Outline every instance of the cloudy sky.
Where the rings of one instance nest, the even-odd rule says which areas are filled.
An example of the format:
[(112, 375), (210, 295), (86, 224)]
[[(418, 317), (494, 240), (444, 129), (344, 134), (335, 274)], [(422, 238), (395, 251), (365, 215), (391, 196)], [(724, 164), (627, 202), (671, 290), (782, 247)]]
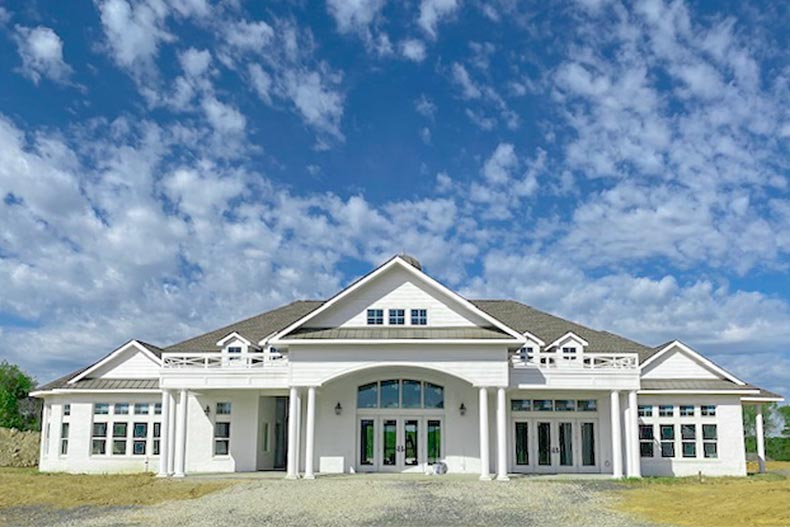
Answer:
[(132, 337), (163, 345), (299, 298), (324, 298), (398, 251), (414, 253), (432, 275), (471, 298), (510, 298), (653, 345), (678, 337), (750, 381), (790, 396), (790, 106), (790, 14), (786, 5), (756, 7), (743, 2), (583, 1), (572, 3), (501, 0), (349, 0), (256, 2), (187, 0), (56, 2), (0, 2), (0, 357), (17, 362), (44, 382), (95, 359)]

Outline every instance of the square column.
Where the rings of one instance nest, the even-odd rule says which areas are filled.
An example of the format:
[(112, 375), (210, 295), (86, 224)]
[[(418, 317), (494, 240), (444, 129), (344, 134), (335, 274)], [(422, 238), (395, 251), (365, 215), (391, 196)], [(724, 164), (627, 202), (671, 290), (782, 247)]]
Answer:
[(497, 481), (508, 481), (507, 468), (507, 420), (506, 397), (506, 389), (500, 386), (497, 390)]
[(170, 394), (168, 390), (162, 390), (162, 407), (160, 431), (159, 471), (157, 477), (167, 477), (169, 473), (168, 469), (169, 465), (169, 443), (172, 439), (169, 432), (170, 410)]
[(187, 416), (188, 392), (184, 389), (180, 389), (179, 394), (178, 413), (176, 427), (175, 462), (174, 477), (185, 477), (185, 472), (186, 440), (187, 436)]
[(617, 390), (610, 392), (610, 407), (611, 429), (613, 478), (623, 478), (623, 472), (622, 432), (621, 423), (620, 394)]
[(479, 427), (480, 453), (481, 471), (480, 480), (487, 481), (491, 479), (490, 475), (489, 442), (488, 398), (488, 389), (482, 386), (479, 390)]
[(316, 389), (314, 386), (310, 386), (307, 391), (306, 426), (305, 451), (305, 466), (304, 479), (314, 479), (314, 456), (315, 422), (315, 405)]
[(639, 451), (638, 426), (638, 415), (637, 392), (634, 390), (628, 392), (627, 398), (628, 406), (625, 429), (627, 441), (626, 447), (628, 464), (627, 473), (628, 477), (637, 478), (641, 478), (641, 461)]
[(763, 405), (757, 405), (756, 412), (756, 443), (758, 460), (759, 470), (760, 473), (765, 473), (766, 467), (766, 461), (764, 439), (764, 426)]
[(168, 440), (165, 446), (167, 450), (167, 475), (173, 475), (175, 471), (175, 451), (176, 435), (175, 431), (176, 421), (176, 410), (177, 412), (176, 397), (173, 390), (168, 390), (168, 395), (170, 411), (169, 412), (167, 421), (163, 424), (167, 429)]
[(298, 479), (297, 443), (298, 395), (298, 389), (295, 387), (291, 387), (289, 393), (288, 431), (287, 460), (287, 470), (286, 479)]

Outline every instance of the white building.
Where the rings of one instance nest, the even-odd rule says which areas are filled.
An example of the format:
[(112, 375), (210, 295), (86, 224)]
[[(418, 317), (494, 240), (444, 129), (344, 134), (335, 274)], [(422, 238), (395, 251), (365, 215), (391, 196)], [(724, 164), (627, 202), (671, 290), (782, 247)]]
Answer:
[(291, 478), (343, 472), (425, 472), (441, 461), (450, 473), (476, 473), (483, 479), (505, 479), (512, 473), (602, 473), (616, 477), (648, 475), (745, 475), (742, 405), (780, 401), (781, 397), (745, 383), (679, 341), (648, 347), (613, 334), (584, 327), (513, 301), (467, 300), (423, 273), (416, 259), (398, 255), (326, 301), (299, 301), (162, 349), (134, 339), (93, 364), (45, 386), (33, 395), (45, 399), (40, 467), (41, 471), (95, 472), (156, 471), (161, 475), (282, 469)]

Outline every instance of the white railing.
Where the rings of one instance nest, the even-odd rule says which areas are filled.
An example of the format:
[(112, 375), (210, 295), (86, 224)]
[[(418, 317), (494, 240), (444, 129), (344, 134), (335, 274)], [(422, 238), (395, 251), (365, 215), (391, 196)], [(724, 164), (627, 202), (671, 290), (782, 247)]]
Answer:
[(625, 370), (638, 368), (638, 355), (634, 353), (613, 353), (589, 354), (585, 353), (563, 354), (559, 352), (536, 352), (526, 353), (520, 350), (512, 355), (512, 362), (514, 366), (536, 366), (540, 368), (555, 369), (593, 369), (600, 370), (604, 369)]
[(280, 352), (263, 352), (232, 355), (217, 353), (163, 353), (163, 367), (171, 369), (242, 369), (279, 367), (287, 365), (287, 357)]

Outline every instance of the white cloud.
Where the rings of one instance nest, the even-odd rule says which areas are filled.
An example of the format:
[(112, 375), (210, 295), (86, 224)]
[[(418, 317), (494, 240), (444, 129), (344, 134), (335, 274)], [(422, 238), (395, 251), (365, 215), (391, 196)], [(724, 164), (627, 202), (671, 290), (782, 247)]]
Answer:
[(492, 154), (485, 162), (482, 169), (482, 173), (488, 182), (495, 185), (507, 183), (511, 177), (513, 172), (519, 168), (519, 162), (512, 144), (506, 143), (500, 143)]
[(272, 77), (258, 64), (249, 64), (248, 70), (253, 87), (260, 98), (268, 104), (271, 104)]
[[(433, 120), (435, 116), (437, 109), (436, 104), (424, 94), (421, 94), (419, 98), (415, 102), (415, 108), (418, 113), (424, 117), (428, 119)], [(790, 124), (788, 124), (788, 128), (790, 131)]]
[(476, 99), (482, 97), (482, 92), (480, 88), (471, 77), (465, 67), (461, 64), (456, 62), (452, 66), (452, 76), (453, 80), (461, 89), (462, 97), (466, 99)]
[(415, 62), (422, 62), (426, 57), (426, 49), (424, 43), (417, 39), (406, 39), (401, 44), (401, 51), (404, 57)]
[(63, 43), (59, 36), (50, 28), (42, 26), (32, 28), (16, 25), (14, 32), (14, 36), (22, 62), (21, 72), (36, 84), (44, 77), (56, 82), (63, 83), (67, 82), (72, 73), (72, 69), (63, 59)]
[(355, 32), (366, 32), (385, 5), (385, 0), (327, 0), (327, 8), (337, 24), (338, 30), (342, 33)]
[(218, 100), (214, 96), (210, 96), (203, 99), (202, 103), (202, 107), (210, 124), (220, 133), (233, 135), (243, 133), (246, 125), (246, 118), (234, 107)]
[(427, 145), (431, 143), (431, 137), (432, 137), (430, 129), (427, 127), (423, 127), (420, 131), (419, 135), (422, 142)]
[(263, 21), (256, 21), (252, 22), (244, 20), (240, 20), (229, 24), (225, 28), (225, 38), (228, 44), (240, 50), (255, 52), (262, 52), (270, 45), (275, 38), (275, 31), (270, 25)]
[(440, 21), (449, 17), (455, 12), (458, 7), (458, 0), (422, 0), (420, 6), (420, 12), (418, 22), (420, 26), (430, 37), (435, 39), (437, 35), (436, 29)]
[(301, 115), (305, 122), (318, 130), (342, 141), (343, 135), (340, 129), (340, 125), (343, 113), (343, 96), (327, 85), (324, 78), (316, 71), (289, 70), (284, 72), (282, 81), (285, 92)]

